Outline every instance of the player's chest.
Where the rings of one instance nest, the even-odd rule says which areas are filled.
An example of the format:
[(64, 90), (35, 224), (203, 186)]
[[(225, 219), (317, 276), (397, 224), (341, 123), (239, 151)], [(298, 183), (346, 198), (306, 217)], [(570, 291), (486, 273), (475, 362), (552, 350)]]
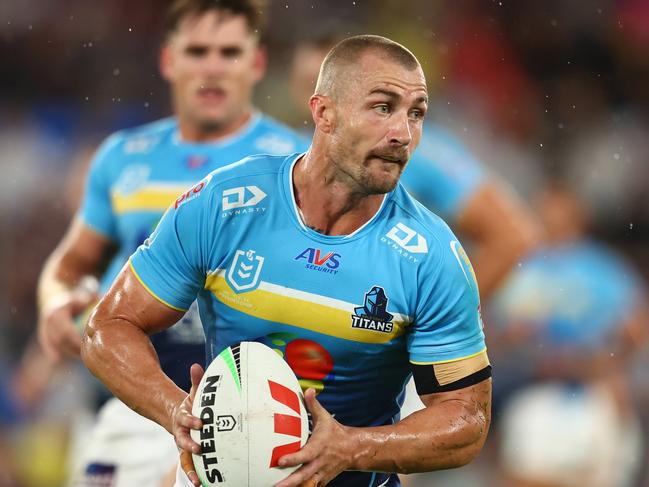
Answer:
[(273, 224), (272, 217), (264, 217), (264, 211), (244, 215), (249, 220), (256, 220), (256, 224), (243, 224), (225, 238), (228, 244), (212, 267), (205, 285), (218, 307), (223, 307), (222, 316), (231, 316), (233, 320), (242, 319), (237, 313), (272, 323), (278, 323), (340, 338), (365, 343), (385, 343), (403, 334), (415, 315), (416, 299), (416, 266), (409, 265), (377, 236), (342, 244), (329, 244), (310, 239), (289, 223), (283, 225)]

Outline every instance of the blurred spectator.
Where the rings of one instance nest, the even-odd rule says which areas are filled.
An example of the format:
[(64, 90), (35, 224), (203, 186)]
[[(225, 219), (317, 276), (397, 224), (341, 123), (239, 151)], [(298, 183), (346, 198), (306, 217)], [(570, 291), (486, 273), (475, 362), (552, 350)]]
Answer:
[(504, 400), (508, 405), (496, 417), (502, 433), (501, 458), (507, 485), (518, 486), (569, 487), (586, 485), (600, 487), (618, 487), (634, 485), (643, 453), (637, 409), (632, 400), (628, 371), (631, 358), (646, 341), (648, 317), (645, 285), (635, 271), (615, 252), (587, 237), (587, 212), (576, 196), (564, 187), (553, 183), (542, 192), (538, 200), (538, 209), (547, 231), (548, 245), (526, 259), (495, 298), (488, 312), (491, 333), (493, 362), (500, 371), (500, 385), (496, 389), (496, 411)]

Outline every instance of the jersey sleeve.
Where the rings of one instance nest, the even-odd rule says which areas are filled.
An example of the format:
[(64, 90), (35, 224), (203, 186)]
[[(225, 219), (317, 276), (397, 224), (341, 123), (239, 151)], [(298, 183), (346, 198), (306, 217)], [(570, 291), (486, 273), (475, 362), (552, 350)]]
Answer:
[(83, 222), (94, 230), (111, 239), (116, 241), (116, 221), (110, 196), (111, 180), (110, 164), (113, 159), (119, 139), (117, 134), (108, 138), (99, 148), (91, 163), (86, 180), (84, 195), (77, 215)]
[(181, 311), (187, 311), (204, 284), (209, 264), (209, 244), (213, 227), (209, 221), (209, 196), (205, 187), (209, 182), (209, 176), (181, 195), (167, 211), (152, 234), (136, 251), (130, 258), (130, 265), (137, 278), (154, 297), (171, 308)]
[(466, 149), (462, 143), (444, 131), (436, 127), (426, 127), (420, 144), (408, 165), (402, 177), (402, 182), (411, 194), (428, 208), (442, 217), (445, 221), (454, 222), (466, 203), (487, 178), (483, 165)]
[(479, 293), (473, 270), (468, 258), (461, 245), (448, 229), (448, 239), (435, 242), (440, 246), (438, 259), (427, 259), (419, 270), (418, 283), (418, 299), (414, 321), (408, 336), (408, 348), (411, 364), (424, 365), (464, 360), (484, 353), (486, 348), (480, 309)]

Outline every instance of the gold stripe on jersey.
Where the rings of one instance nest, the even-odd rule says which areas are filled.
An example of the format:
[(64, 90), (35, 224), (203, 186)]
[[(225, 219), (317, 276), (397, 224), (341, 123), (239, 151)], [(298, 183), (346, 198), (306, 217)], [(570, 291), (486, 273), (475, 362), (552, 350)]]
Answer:
[(441, 386), (455, 382), (471, 375), (487, 367), (490, 363), (485, 349), (477, 354), (458, 360), (433, 364), (435, 376)]
[(174, 186), (155, 185), (148, 186), (148, 185), (128, 194), (123, 194), (116, 191), (111, 193), (111, 198), (114, 211), (118, 214), (121, 214), (133, 211), (165, 211), (182, 193), (188, 189), (188, 185)]
[(163, 304), (172, 309), (184, 313), (188, 311), (188, 309), (185, 309), (174, 306), (171, 304), (164, 300), (151, 290), (149, 286), (143, 281), (135, 269), (130, 258), (128, 262), (131, 270), (134, 275), (150, 295)]
[(237, 294), (229, 286), (222, 270), (207, 276), (205, 287), (222, 303), (236, 310), (251, 316), (268, 321), (280, 323), (343, 339), (365, 343), (386, 343), (404, 334), (410, 319), (403, 315), (393, 313), (393, 330), (389, 332), (352, 328), (352, 316), (357, 305), (294, 289), (269, 283), (262, 281), (257, 289), (245, 293)]

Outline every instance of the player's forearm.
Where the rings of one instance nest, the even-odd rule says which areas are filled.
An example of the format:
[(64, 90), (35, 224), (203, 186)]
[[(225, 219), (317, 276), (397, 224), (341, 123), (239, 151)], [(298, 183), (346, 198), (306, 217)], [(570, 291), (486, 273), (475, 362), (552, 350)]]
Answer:
[(81, 350), (82, 359), (90, 371), (108, 387), (113, 394), (138, 413), (156, 422), (171, 432), (172, 426), (171, 421), (173, 410), (185, 397), (186, 393), (177, 386), (162, 372), (158, 358), (148, 336), (139, 328), (120, 318), (102, 320), (100, 308), (86, 329)]
[(480, 452), (486, 438), (490, 422), (490, 393), (484, 392), (476, 395), (470, 401), (458, 400), (451, 400), (432, 405), (409, 416), (395, 425), (367, 428), (349, 429), (354, 446), (351, 470), (409, 473), (422, 472), (459, 467), (468, 463)]
[(495, 291), (513, 267), (534, 248), (542, 242), (543, 230), (536, 218), (519, 197), (505, 186), (494, 181), (489, 181), (484, 184), (466, 204), (457, 220), (457, 229), (472, 240), (473, 246), (470, 255), (480, 290), (481, 299), (485, 300)]

